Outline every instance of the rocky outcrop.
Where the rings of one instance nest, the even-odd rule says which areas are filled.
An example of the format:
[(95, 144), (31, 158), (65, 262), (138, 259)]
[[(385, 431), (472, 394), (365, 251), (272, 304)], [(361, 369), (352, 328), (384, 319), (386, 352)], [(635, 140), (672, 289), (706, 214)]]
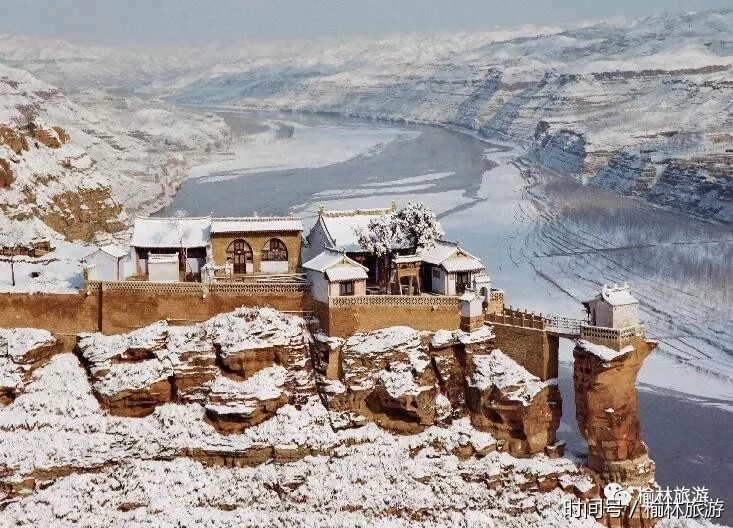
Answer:
[(386, 329), (353, 336), (345, 341), (340, 352), (344, 391), (331, 395), (330, 404), (334, 410), (353, 411), (383, 427), (405, 433), (416, 433), (435, 422), (435, 400), (437, 393), (435, 374), (431, 367), (428, 345), (429, 335), (406, 327), (393, 327)]
[(4, 159), (0, 159), (0, 187), (9, 187), (13, 183), (14, 179), (14, 175), (12, 170), (8, 161)]
[(223, 434), (242, 433), (246, 428), (259, 424), (272, 417), (278, 409), (289, 402), (289, 394), (285, 389), (287, 370), (279, 365), (272, 365), (259, 370), (244, 381), (236, 381), (220, 375), (211, 385), (205, 406), (207, 417), (218, 431)]
[(51, 211), (40, 215), (43, 222), (57, 232), (72, 240), (90, 241), (99, 232), (114, 233), (126, 228), (122, 206), (113, 199), (110, 187), (101, 186), (96, 188), (88, 188), (72, 192), (62, 192), (53, 197)]
[(69, 140), (68, 134), (60, 127), (53, 127), (49, 130), (41, 128), (35, 127), (33, 131), (32, 136), (36, 141), (50, 148), (55, 149), (60, 147)]
[(24, 135), (19, 131), (9, 126), (0, 126), (0, 144), (7, 145), (16, 155), (28, 150), (28, 144)]
[[(468, 416), (474, 428), (488, 433), (498, 441), (498, 447), (518, 456), (530, 456), (551, 449), (556, 457), (556, 433), (561, 413), (561, 401), (555, 380), (541, 381), (497, 348), (491, 327), (485, 325), (472, 332), (454, 331), (420, 332), (404, 327), (393, 327), (353, 336), (344, 341), (317, 335), (315, 341), (317, 356), (316, 370), (322, 378), (321, 389), (330, 410), (355, 413), (363, 420), (372, 421), (385, 428), (402, 433), (414, 434), (432, 425), (444, 426), (461, 417)], [(476, 453), (465, 445), (466, 453)], [(352, 425), (363, 423), (356, 420)]]
[(299, 404), (315, 393), (309, 350), (310, 338), (303, 320), (268, 309), (240, 309), (233, 313), (221, 314), (202, 324), (193, 326), (170, 326), (164, 321), (124, 335), (110, 336), (95, 334), (82, 336), (76, 349), (91, 378), (93, 392), (104, 408), (113, 414), (124, 416), (147, 416), (165, 402), (204, 404), (207, 418), (222, 434), (238, 433), (271, 417), (285, 403)]
[(470, 356), (467, 360), (469, 374), (466, 401), (473, 425), (479, 429), (489, 431), (498, 439), (503, 440), (507, 451), (515, 455), (530, 455), (540, 453), (556, 442), (556, 432), (560, 422), (562, 402), (555, 380), (544, 382), (513, 361), (499, 350), (494, 350), (487, 354)]
[(628, 344), (614, 349), (584, 341), (578, 341), (574, 350), (574, 376), (576, 415), (580, 431), (588, 444), (588, 467), (597, 473), (603, 483), (614, 482), (639, 486), (646, 485), (654, 479), (654, 464), (648, 456), (647, 448), (642, 439), (638, 410), (638, 397), (635, 385), (637, 375), (645, 358), (650, 354), (656, 343), (636, 338)]
[(25, 384), (36, 369), (42, 366), (55, 354), (59, 353), (62, 348), (61, 343), (46, 330), (22, 328), (14, 329), (0, 329), (0, 405), (6, 405), (12, 402), (22, 391)]

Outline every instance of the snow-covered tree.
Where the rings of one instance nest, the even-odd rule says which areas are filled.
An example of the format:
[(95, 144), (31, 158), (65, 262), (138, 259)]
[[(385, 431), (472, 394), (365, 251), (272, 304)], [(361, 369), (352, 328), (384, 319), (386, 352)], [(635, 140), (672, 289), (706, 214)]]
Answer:
[(399, 239), (399, 235), (396, 230), (397, 225), (392, 214), (385, 214), (370, 220), (369, 223), (356, 233), (358, 238), (359, 245), (363, 248), (379, 256), (387, 254), (395, 245)]
[(444, 232), (433, 211), (420, 202), (408, 202), (405, 207), (393, 213), (382, 215), (371, 220), (366, 226), (356, 233), (360, 245), (365, 249), (381, 256), (386, 254), (391, 250), (401, 248), (408, 248), (415, 252), (419, 249), (432, 247), (436, 241), (442, 237)]
[(403, 247), (407, 247), (411, 248), (413, 253), (420, 249), (433, 247), (436, 241), (444, 235), (444, 231), (434, 212), (421, 202), (408, 202), (405, 207), (396, 212), (393, 216), (393, 221), (395, 225), (395, 231), (398, 235), (399, 245)]

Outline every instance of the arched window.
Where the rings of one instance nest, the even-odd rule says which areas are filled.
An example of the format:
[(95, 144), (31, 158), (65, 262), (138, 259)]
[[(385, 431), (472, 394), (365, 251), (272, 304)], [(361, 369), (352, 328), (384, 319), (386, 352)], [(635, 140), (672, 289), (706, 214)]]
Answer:
[(288, 253), (287, 248), (283, 242), (276, 238), (272, 238), (265, 243), (263, 247), (262, 256), (262, 261), (288, 261)]
[(242, 274), (246, 273), (247, 264), (251, 264), (253, 259), (251, 247), (249, 245), (244, 239), (236, 239), (230, 243), (226, 251), (227, 261), (231, 260), (233, 267), (233, 272)]

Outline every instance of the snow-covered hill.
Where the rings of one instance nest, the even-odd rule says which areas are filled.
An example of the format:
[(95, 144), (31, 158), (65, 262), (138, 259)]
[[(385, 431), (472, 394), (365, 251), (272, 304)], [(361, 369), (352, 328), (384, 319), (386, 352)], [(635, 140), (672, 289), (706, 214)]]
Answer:
[[(109, 181), (95, 166), (95, 162), (83, 148), (71, 138), (54, 111), (64, 101), (58, 91), (23, 71), (0, 67), (0, 222), (3, 227), (3, 247), (12, 247), (26, 244), (37, 238), (44, 238), (54, 230), (71, 239), (91, 240), (96, 232), (116, 232), (123, 228), (126, 219), (119, 204), (113, 196)], [(25, 230), (16, 229), (18, 235), (12, 235), (13, 226), (23, 226)]]
[[(229, 148), (229, 130), (223, 120), (213, 115), (181, 110), (160, 102), (110, 95), (103, 91), (89, 90), (68, 94), (23, 70), (0, 64), (0, 126), (4, 128), (0, 156), (0, 172), (12, 171), (13, 184), (1, 192), (0, 207), (8, 216), (21, 218), (44, 217), (45, 212), (55, 209), (52, 203), (56, 200), (56, 212), (67, 208), (72, 210), (83, 205), (73, 203), (78, 190), (106, 188), (107, 195), (95, 195), (91, 201), (102, 204), (108, 199), (123, 205), (129, 213), (154, 209), (171, 196), (177, 186), (187, 175), (187, 168), (199, 158), (207, 160), (215, 153)], [(90, 238), (90, 233), (65, 232), (51, 221), (52, 227), (74, 238)], [(98, 212), (93, 215), (96, 222), (104, 221), (108, 215)], [(67, 193), (72, 200), (60, 200), (54, 197)], [(81, 218), (76, 214), (70, 227)], [(106, 230), (97, 225), (93, 230)]]
[(156, 50), (143, 53), (82, 47), (66, 43), (0, 37), (0, 57), (59, 85), (76, 89), (90, 86), (160, 96), (185, 105), (249, 107), (337, 113), (385, 119), (420, 121), (458, 126), (488, 136), (510, 137), (528, 146), (530, 159), (549, 168), (593, 180), (593, 184), (704, 218), (727, 222), (733, 221), (731, 178), (733, 65), (733, 10), (657, 16), (630, 22), (607, 22), (568, 28), (527, 26), (519, 29), (432, 36), (403, 36), (378, 39), (328, 39), (309, 42), (251, 42), (236, 46)]
[(436, 122), (468, 128), (487, 136), (507, 136), (529, 145), (532, 159), (552, 169), (594, 179), (593, 184), (710, 219), (733, 222), (731, 166), (733, 119), (731, 114), (733, 47), (729, 38), (733, 31), (732, 12), (707, 13), (654, 17), (625, 25), (603, 24), (565, 30), (537, 28), (517, 36), (487, 33), (431, 38), (408, 37), (329, 47), (305, 56), (283, 55), (240, 60), (211, 70), (199, 80), (171, 94), (176, 101), (191, 104), (218, 104), (333, 112), (381, 118)]

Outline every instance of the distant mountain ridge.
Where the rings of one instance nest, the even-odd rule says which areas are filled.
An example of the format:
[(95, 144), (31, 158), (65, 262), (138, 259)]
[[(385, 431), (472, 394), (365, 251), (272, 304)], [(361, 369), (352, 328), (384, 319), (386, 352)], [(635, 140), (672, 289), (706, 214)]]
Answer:
[(71, 71), (76, 83), (97, 84), (109, 90), (133, 91), (165, 98), (177, 104), (323, 112), (390, 120), (403, 120), (456, 126), (490, 137), (510, 138), (527, 146), (527, 156), (534, 163), (608, 189), (712, 221), (733, 222), (733, 105), (733, 10), (653, 16), (630, 22), (606, 22), (567, 28), (529, 26), (513, 30), (433, 36), (407, 36), (365, 40), (327, 40), (305, 43), (254, 43), (239, 47), (182, 49), (137, 54), (64, 45), (57, 61), (50, 57), (51, 44), (32, 40), (22, 45), (0, 37), (0, 57), (61, 82)]

